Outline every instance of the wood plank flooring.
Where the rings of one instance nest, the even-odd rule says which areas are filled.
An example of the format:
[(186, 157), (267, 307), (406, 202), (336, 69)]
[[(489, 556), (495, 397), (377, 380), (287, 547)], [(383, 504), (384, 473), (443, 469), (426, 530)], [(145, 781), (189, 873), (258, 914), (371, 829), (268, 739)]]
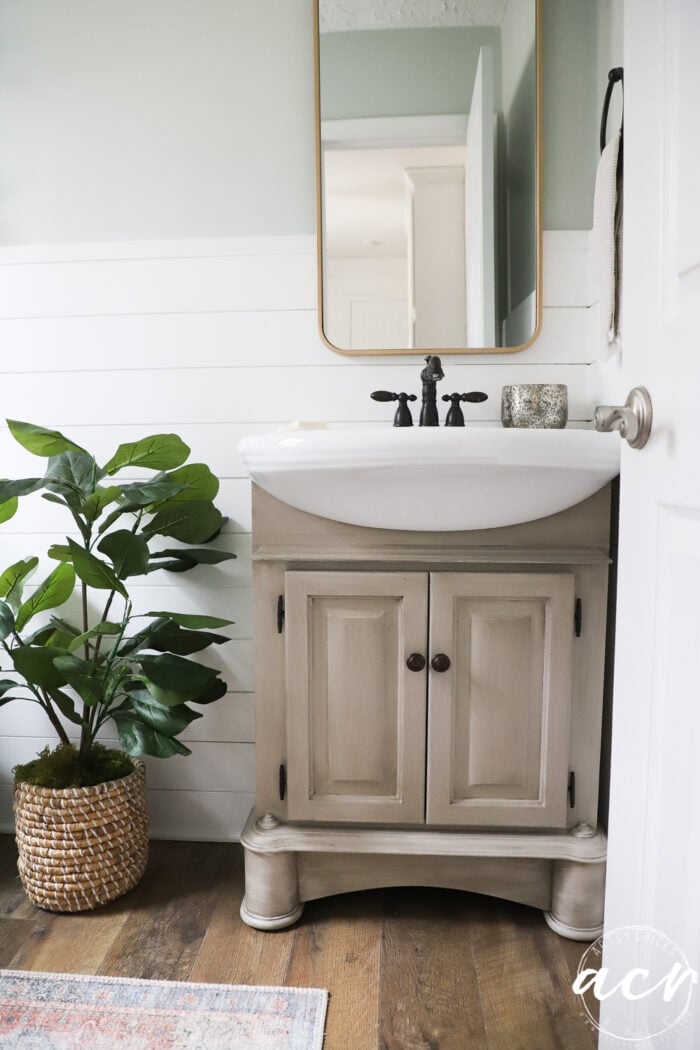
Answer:
[(140, 885), (128, 895), (95, 912), (65, 917), (37, 910), (27, 901), (16, 875), (14, 842), (8, 835), (0, 836), (0, 966), (7, 968), (246, 984), (326, 987), (330, 994), (324, 1050), (595, 1050), (596, 1038), (586, 1025), (570, 985), (585, 945), (566, 941), (547, 929), (539, 911), (494, 899), (449, 890), (397, 889), (356, 893), (310, 903), (294, 929), (272, 933), (254, 932), (237, 915), (243, 888), (241, 848), (233, 844), (153, 842), (148, 869)]

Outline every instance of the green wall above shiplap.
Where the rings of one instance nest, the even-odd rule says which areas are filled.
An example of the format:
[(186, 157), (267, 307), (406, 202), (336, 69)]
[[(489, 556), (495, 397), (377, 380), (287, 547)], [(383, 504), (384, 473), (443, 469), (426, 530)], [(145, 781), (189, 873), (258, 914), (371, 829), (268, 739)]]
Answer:
[[(0, 5), (0, 37), (4, 46), (0, 69), (0, 123), (2, 194), (0, 198), (0, 244), (17, 243), (311, 233), (315, 228), (314, 96), (311, 0), (88, 0), (5, 0)], [(596, 0), (544, 0), (544, 226), (549, 229), (590, 227), (598, 116)], [(430, 107), (445, 111), (436, 85), (428, 85), (433, 95)], [(415, 81), (421, 79), (421, 55), (416, 56)]]

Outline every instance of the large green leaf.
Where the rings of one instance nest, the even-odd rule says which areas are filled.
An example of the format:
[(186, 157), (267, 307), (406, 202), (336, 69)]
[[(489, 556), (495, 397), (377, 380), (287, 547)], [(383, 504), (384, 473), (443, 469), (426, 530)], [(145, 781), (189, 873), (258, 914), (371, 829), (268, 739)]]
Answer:
[(147, 437), (135, 442), (121, 444), (115, 454), (104, 467), (106, 473), (112, 475), (124, 467), (131, 466), (147, 467), (158, 470), (168, 470), (181, 466), (189, 456), (190, 450), (176, 434), (158, 434)]
[(66, 647), (71, 654), (76, 651), (93, 637), (118, 635), (122, 629), (122, 624), (109, 621), (103, 621), (87, 631), (71, 639)]
[(212, 703), (222, 698), (227, 693), (228, 689), (227, 684), (224, 680), (217, 678), (204, 690), (197, 696), (190, 700), (194, 703), (204, 705)]
[(63, 716), (69, 721), (74, 724), (83, 727), (84, 721), (76, 711), (74, 701), (65, 693), (58, 689), (49, 689), (48, 692), (51, 698), (56, 705)]
[(29, 599), (22, 604), (17, 613), (16, 627), (19, 632), (39, 612), (55, 608), (65, 603), (72, 595), (75, 585), (75, 572), (72, 566), (62, 562), (43, 582)]
[(29, 682), (42, 688), (51, 689), (59, 689), (67, 683), (64, 676), (54, 664), (54, 659), (61, 656), (66, 655), (65, 650), (47, 646), (22, 646), (12, 650), (11, 657), (16, 670)]
[(41, 488), (43, 484), (43, 479), (37, 478), (30, 478), (28, 479), (23, 479), (0, 482), (0, 504), (4, 505), (9, 501), (16, 499), (21, 496), (29, 494)]
[(68, 439), (59, 432), (28, 423), (8, 419), (7, 424), (15, 440), (30, 452), (39, 456), (48, 457), (70, 451), (84, 453), (84, 449)]
[(227, 636), (220, 635), (205, 631), (189, 631), (175, 626), (174, 631), (163, 631), (154, 635), (148, 648), (154, 649), (159, 652), (166, 652), (183, 656), (187, 656), (201, 651), (212, 645), (222, 644), (230, 640)]
[(5, 598), (16, 614), (21, 604), (24, 584), (29, 576), (33, 573), (39, 563), (38, 557), (32, 557), (18, 561), (6, 569), (0, 576), (0, 597)]
[(0, 501), (0, 524), (1, 524), (11, 519), (17, 511), (19, 503), (16, 495)]
[(128, 530), (118, 530), (106, 535), (98, 545), (98, 549), (109, 557), (112, 562), (116, 574), (121, 580), (132, 576), (145, 574), (148, 568), (149, 550), (147, 543), (143, 538)]
[[(153, 572), (159, 569), (174, 572), (182, 572), (187, 571), (199, 564), (218, 564), (224, 561), (234, 559), (238, 557), (233, 553), (207, 548), (184, 547), (182, 548), (169, 548), (157, 551), (151, 552), (148, 571)], [(157, 563), (162, 560), (162, 564)]]
[(57, 647), (63, 649), (68, 650), (74, 638), (74, 634), (70, 631), (57, 626), (53, 621), (39, 628), (23, 639), (25, 645), (37, 645)]
[(219, 490), (219, 481), (206, 464), (187, 464), (167, 474), (166, 479), (171, 482), (182, 486), (182, 490), (177, 494), (159, 505), (158, 510), (163, 511), (183, 502), (199, 501), (204, 502), (213, 502)]
[(145, 754), (160, 758), (167, 758), (177, 754), (184, 755), (191, 754), (191, 750), (174, 737), (161, 733), (144, 723), (139, 714), (135, 712), (129, 703), (125, 702), (110, 713), (116, 724), (122, 748), (128, 755), (135, 756)]
[(171, 537), (186, 543), (196, 544), (205, 543), (212, 539), (220, 528), (223, 520), (219, 511), (212, 503), (204, 501), (190, 501), (173, 506), (169, 509), (157, 513), (144, 531), (147, 536), (160, 535)]
[(170, 736), (175, 736), (182, 732), (194, 721), (202, 717), (202, 713), (188, 708), (186, 704), (168, 707), (156, 703), (146, 689), (138, 689), (131, 692), (122, 706), (126, 705), (142, 722), (151, 728)]
[(128, 593), (110, 566), (77, 544), (72, 540), (68, 538), (68, 545), (70, 549), (73, 563), (76, 572), (82, 581), (94, 589), (115, 590), (123, 596), (128, 599)]
[(57, 544), (52, 544), (48, 549), (47, 554), (51, 559), (72, 564), (72, 555), (70, 549), (67, 545)]
[(15, 618), (11, 607), (3, 601), (0, 601), (0, 642), (9, 636), (15, 628)]
[(197, 614), (184, 614), (176, 612), (160, 611), (151, 611), (144, 615), (151, 617), (166, 618), (181, 626), (194, 630), (213, 628), (220, 628), (234, 624), (236, 622), (227, 619)]
[(114, 502), (119, 501), (122, 497), (122, 489), (118, 486), (98, 487), (88, 497), (83, 503), (81, 507), (81, 511), (85, 518), (91, 522), (96, 520), (102, 513), (107, 506)]
[(184, 489), (183, 485), (163, 480), (138, 483), (131, 483), (121, 487), (125, 507), (135, 510), (154, 504), (159, 504), (163, 501), (176, 496)]
[(73, 655), (63, 654), (54, 658), (54, 665), (72, 688), (74, 688), (86, 705), (94, 706), (100, 703), (104, 698), (104, 683), (101, 675), (97, 676), (93, 673), (93, 665)]
[(218, 674), (217, 670), (169, 653), (156, 656), (142, 655), (138, 660), (143, 676), (133, 676), (142, 680), (150, 693), (157, 701), (168, 706), (195, 698), (207, 688)]
[(43, 484), (48, 490), (61, 496), (76, 510), (80, 510), (84, 502), (92, 495), (99, 480), (104, 476), (93, 457), (86, 453), (78, 452), (65, 452), (50, 458)]
[(127, 655), (140, 650), (149, 649), (161, 652), (167, 652), (183, 656), (191, 655), (204, 649), (213, 644), (221, 644), (229, 640), (228, 637), (205, 631), (192, 631), (183, 629), (168, 618), (157, 620), (129, 639), (120, 650), (120, 655)]

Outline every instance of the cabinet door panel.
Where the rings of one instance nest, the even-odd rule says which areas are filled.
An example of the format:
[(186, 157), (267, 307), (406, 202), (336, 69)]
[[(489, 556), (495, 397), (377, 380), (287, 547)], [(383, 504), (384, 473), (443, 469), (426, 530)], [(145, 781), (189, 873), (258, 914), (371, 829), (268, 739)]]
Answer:
[(453, 662), (446, 673), (431, 672), (429, 691), (428, 790), (427, 817), (429, 824), (566, 826), (566, 786), (568, 771), (568, 740), (572, 679), (574, 574), (448, 573), (431, 576), (431, 655), (445, 651)]
[(286, 597), (289, 815), (292, 820), (351, 820), (367, 822), (422, 822), (424, 818), (424, 783), (426, 672), (408, 672), (405, 659), (413, 651), (425, 653), (427, 638), (427, 578), (426, 574), (290, 572), (286, 574)]

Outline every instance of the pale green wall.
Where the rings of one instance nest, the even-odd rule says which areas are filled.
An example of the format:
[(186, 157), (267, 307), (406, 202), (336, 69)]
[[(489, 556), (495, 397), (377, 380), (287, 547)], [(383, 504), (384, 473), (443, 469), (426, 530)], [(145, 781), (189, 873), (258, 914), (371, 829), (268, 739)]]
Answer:
[(17, 243), (309, 233), (314, 229), (313, 90), (312, 0), (0, 0), (0, 244)]
[[(310, 233), (315, 230), (311, 0), (60, 0), (0, 0), (0, 38), (4, 44), (0, 69), (0, 243), (16, 243)], [(601, 0), (544, 0), (544, 226), (549, 229), (590, 227), (598, 116), (596, 9)]]
[(500, 30), (487, 28), (419, 29), (329, 33), (322, 35), (320, 48), (323, 90), (323, 113), (325, 119), (465, 113), (469, 107), (480, 47), (489, 44), (494, 49), (496, 80), (500, 82)]

